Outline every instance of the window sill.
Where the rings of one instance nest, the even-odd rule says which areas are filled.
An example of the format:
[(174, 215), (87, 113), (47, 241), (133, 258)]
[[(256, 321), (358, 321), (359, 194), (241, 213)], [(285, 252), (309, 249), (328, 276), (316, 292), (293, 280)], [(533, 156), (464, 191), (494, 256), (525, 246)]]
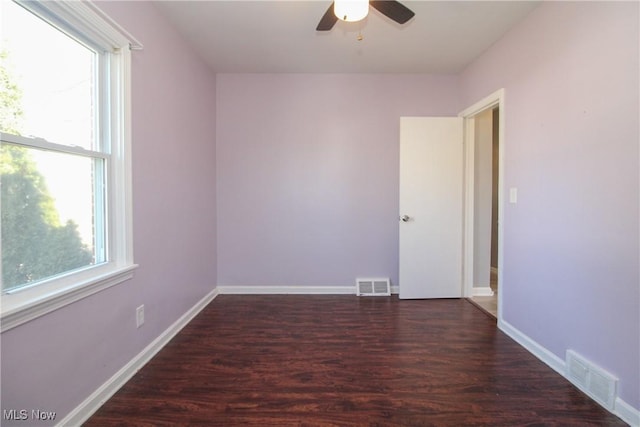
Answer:
[(18, 326), (106, 289), (119, 284), (133, 277), (138, 264), (132, 264), (124, 267), (120, 267), (99, 275), (59, 290), (41, 295), (25, 302), (12, 303), (9, 299), (11, 295), (2, 295), (2, 311), (0, 319), (0, 332), (4, 332)]

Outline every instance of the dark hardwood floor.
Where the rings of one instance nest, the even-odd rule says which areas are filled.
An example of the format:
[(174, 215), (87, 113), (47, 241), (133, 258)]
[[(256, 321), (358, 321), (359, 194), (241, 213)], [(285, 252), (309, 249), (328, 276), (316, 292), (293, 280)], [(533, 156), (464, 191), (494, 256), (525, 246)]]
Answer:
[(610, 426), (625, 425), (622, 421), (602, 408), (496, 328), (495, 322), (466, 300), (399, 300), (395, 297), (319, 296), (242, 296), (220, 295), (208, 306), (118, 392), (87, 421), (86, 426), (136, 425), (143, 426), (175, 425), (252, 426), (520, 426), (587, 425)]

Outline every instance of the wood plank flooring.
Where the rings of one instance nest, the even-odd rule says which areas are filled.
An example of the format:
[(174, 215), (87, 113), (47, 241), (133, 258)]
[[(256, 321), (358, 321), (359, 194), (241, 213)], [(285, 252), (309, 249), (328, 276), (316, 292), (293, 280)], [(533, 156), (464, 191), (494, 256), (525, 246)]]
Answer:
[(625, 425), (622, 421), (602, 408), (496, 328), (495, 322), (466, 300), (399, 300), (395, 297), (320, 296), (243, 296), (220, 295), (208, 306), (96, 413), (85, 426), (133, 425), (144, 426), (180, 425), (243, 426), (545, 426), (612, 426)]

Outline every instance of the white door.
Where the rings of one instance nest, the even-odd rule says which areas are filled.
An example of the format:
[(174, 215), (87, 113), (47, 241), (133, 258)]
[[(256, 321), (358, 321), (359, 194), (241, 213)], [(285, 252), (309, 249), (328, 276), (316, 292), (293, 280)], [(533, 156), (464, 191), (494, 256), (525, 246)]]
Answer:
[(430, 298), (456, 298), (462, 296), (463, 204), (463, 119), (455, 117), (438, 118), (426, 117), (402, 117), (400, 124), (400, 199), (399, 266), (399, 296), (403, 299)]

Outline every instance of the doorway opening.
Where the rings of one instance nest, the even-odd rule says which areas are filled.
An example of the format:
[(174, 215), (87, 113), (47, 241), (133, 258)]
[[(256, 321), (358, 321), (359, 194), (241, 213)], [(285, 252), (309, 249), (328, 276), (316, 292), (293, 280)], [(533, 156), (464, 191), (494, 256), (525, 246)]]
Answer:
[(498, 240), (497, 236), (498, 226), (498, 186), (499, 172), (498, 163), (499, 141), (497, 129), (497, 124), (499, 120), (499, 107), (494, 107), (483, 111), (475, 116), (474, 156), (474, 247), (473, 284), (471, 296), (473, 302), (497, 319), (498, 282)]
[(464, 293), (467, 298), (494, 317), (500, 322), (502, 310), (502, 295), (504, 291), (504, 285), (502, 279), (502, 225), (500, 220), (503, 216), (503, 166), (504, 140), (503, 136), (504, 110), (504, 93), (501, 89), (459, 114), (465, 121), (465, 221), (464, 262)]

